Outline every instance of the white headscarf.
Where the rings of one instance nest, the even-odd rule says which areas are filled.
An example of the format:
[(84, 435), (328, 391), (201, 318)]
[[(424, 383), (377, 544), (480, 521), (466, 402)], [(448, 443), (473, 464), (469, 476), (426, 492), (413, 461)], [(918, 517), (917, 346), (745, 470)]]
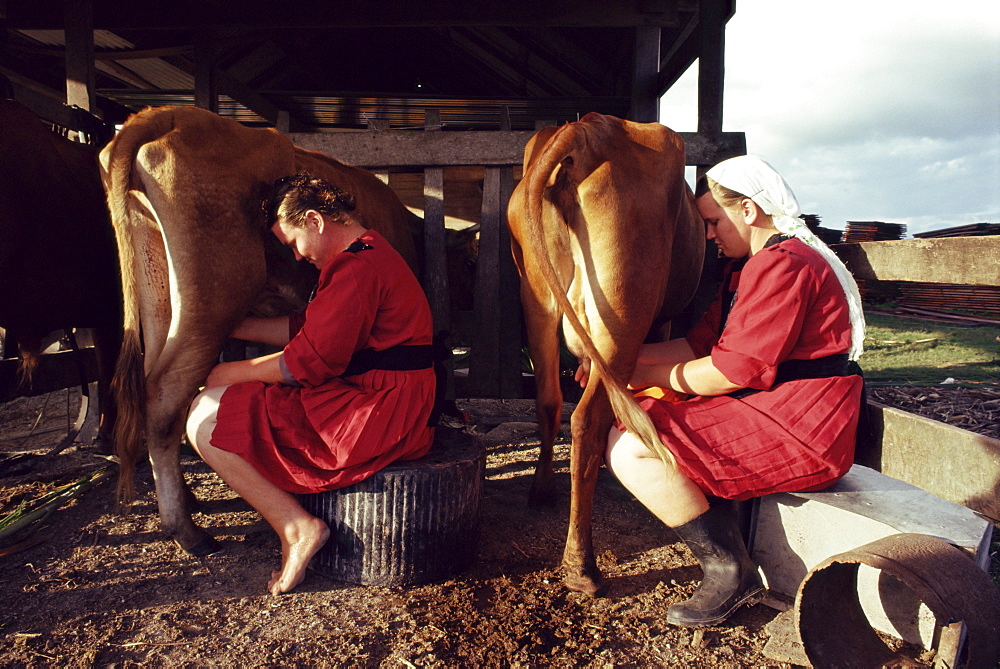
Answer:
[(756, 156), (745, 155), (722, 161), (708, 171), (705, 175), (723, 186), (744, 195), (752, 200), (767, 214), (771, 217), (776, 229), (783, 234), (794, 236), (813, 248), (825, 258), (835, 273), (846, 295), (852, 327), (852, 341), (848, 359), (857, 360), (863, 350), (865, 323), (859, 290), (851, 273), (830, 248), (811, 232), (800, 217), (801, 213), (797, 200), (785, 180), (768, 163)]

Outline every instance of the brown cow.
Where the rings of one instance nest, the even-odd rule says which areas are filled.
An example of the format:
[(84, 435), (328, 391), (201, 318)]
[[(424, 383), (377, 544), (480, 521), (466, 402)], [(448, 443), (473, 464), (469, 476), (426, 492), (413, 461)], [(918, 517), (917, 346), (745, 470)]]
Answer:
[(324, 178), (356, 196), (358, 218), (365, 226), (377, 229), (415, 268), (416, 262), (410, 230), (413, 218), (390, 189), (370, 173), (293, 145), (285, 136), (273, 129), (253, 129), (198, 108), (160, 107), (131, 115), (114, 141), (100, 153), (102, 173), (119, 248), (125, 304), (125, 338), (115, 378), (120, 414), (115, 442), (121, 459), (119, 493), (126, 500), (133, 496), (132, 479), (144, 435), (155, 478), (161, 526), (186, 551), (199, 556), (218, 550), (217, 542), (192, 522), (188, 506), (193, 498), (185, 486), (179, 465), (179, 445), (188, 404), (217, 359), (227, 335), (261, 298), (266, 276), (265, 243), (271, 236), (260, 224), (260, 190), (286, 174), (307, 172)]
[(591, 514), (597, 475), (615, 415), (663, 459), (666, 466), (674, 466), (672, 456), (663, 446), (649, 418), (621, 383), (631, 377), (640, 347), (657, 318), (668, 319), (682, 310), (696, 290), (704, 251), (704, 230), (684, 177), (684, 144), (677, 134), (657, 123), (640, 124), (592, 113), (575, 123), (539, 131), (525, 147), (525, 175), (514, 191), (508, 209), (513, 254), (521, 276), (521, 295), (537, 386), (536, 408), (542, 444), (532, 489), (533, 502), (545, 502), (552, 494), (552, 449), (561, 419), (562, 395), (559, 383), (559, 325), (565, 318), (564, 334), (570, 351), (593, 365), (582, 397), (572, 415), (571, 479), (572, 495), (568, 536), (563, 559), (567, 587), (595, 595), (600, 577), (592, 547)]
[(5, 328), (8, 350), (16, 341), (28, 376), (37, 362), (42, 338), (53, 331), (72, 327), (93, 328), (98, 367), (100, 420), (98, 438), (102, 450), (110, 445), (115, 412), (109, 388), (122, 336), (121, 290), (118, 276), (115, 241), (99, 176), (96, 147), (73, 142), (52, 132), (31, 110), (12, 100), (0, 100), (0, 291), (0, 327)]

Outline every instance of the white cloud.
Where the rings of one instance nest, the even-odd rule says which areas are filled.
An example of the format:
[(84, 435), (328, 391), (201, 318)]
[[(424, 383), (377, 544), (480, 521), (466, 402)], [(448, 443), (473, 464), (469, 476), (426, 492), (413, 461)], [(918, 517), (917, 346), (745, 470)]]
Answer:
[[(804, 212), (818, 213), (829, 227), (842, 227), (847, 220), (882, 220), (907, 224), (910, 232), (983, 221), (1000, 222), (1000, 5), (994, 0), (957, 0), (947, 5), (929, 1), (851, 0), (823, 4), (798, 0), (740, 0), (726, 31), (726, 74), (724, 130), (746, 132), (748, 151), (763, 156), (785, 175), (799, 196)], [(660, 121), (677, 130), (695, 130), (697, 123), (697, 64), (664, 96)]]

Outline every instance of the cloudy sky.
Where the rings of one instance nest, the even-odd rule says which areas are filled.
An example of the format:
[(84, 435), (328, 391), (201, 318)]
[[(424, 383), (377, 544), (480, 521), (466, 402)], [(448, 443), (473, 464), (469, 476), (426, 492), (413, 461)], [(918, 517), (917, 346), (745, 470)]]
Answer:
[[(736, 13), (726, 27), (724, 130), (746, 132), (748, 152), (766, 158), (790, 183), (805, 213), (819, 214), (825, 227), (843, 229), (848, 221), (881, 221), (906, 224), (908, 234), (977, 222), (1000, 223), (1000, 3), (996, 0), (840, 0), (831, 3), (808, 0), (736, 0)], [(661, 100), (660, 122), (678, 131), (696, 131), (697, 63)]]

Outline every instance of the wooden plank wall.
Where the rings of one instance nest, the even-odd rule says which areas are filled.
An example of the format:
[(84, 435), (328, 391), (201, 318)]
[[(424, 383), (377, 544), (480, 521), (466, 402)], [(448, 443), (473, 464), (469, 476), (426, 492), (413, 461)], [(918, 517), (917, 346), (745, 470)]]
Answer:
[[(524, 396), (520, 369), (521, 316), (517, 273), (512, 261), (505, 209), (522, 162), (523, 146), (533, 133), (509, 131), (509, 120), (499, 117), (497, 131), (442, 132), (437, 110), (427, 110), (424, 132), (380, 130), (376, 127), (364, 132), (322, 133), (290, 133), (291, 141), (304, 148), (321, 151), (344, 162), (371, 169), (396, 190), (404, 204), (422, 210), (424, 221), (425, 257), (422, 281), (434, 314), (436, 332), (469, 329), (471, 355), (468, 378), (457, 379), (463, 386), (448, 389), (451, 396), (470, 397), (517, 398)], [(474, 291), (474, 308), (471, 314), (450, 313), (445, 231), (447, 218), (454, 228), (477, 222), (481, 225)], [(456, 202), (450, 203), (446, 195), (452, 195)]]

